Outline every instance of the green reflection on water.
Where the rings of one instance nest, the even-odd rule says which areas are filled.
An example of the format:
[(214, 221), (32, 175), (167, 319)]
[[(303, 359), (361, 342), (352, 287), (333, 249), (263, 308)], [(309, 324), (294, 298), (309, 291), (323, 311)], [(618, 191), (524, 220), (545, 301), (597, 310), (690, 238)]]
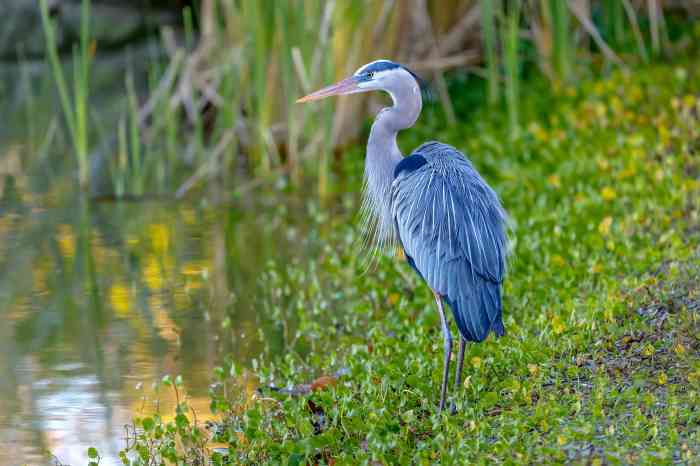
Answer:
[(156, 410), (155, 399), (166, 405), (171, 400), (151, 391), (151, 383), (166, 374), (182, 374), (193, 404), (206, 416), (211, 368), (229, 354), (245, 365), (262, 351), (278, 351), (283, 347), (291, 321), (282, 325), (258, 313), (267, 311), (272, 296), (284, 296), (269, 289), (269, 270), (283, 271), (290, 260), (318, 256), (319, 221), (297, 202), (280, 204), (281, 195), (272, 194), (266, 199), (249, 199), (234, 205), (207, 207), (163, 202), (91, 203), (78, 199), (61, 202), (37, 196), (5, 198), (0, 202), (0, 316), (3, 320), (0, 336), (0, 420), (0, 446), (13, 446), (0, 454), (0, 463), (46, 461), (44, 450), (50, 450), (66, 463), (79, 464), (88, 446), (97, 446), (109, 465), (123, 445), (123, 427), (138, 411)]

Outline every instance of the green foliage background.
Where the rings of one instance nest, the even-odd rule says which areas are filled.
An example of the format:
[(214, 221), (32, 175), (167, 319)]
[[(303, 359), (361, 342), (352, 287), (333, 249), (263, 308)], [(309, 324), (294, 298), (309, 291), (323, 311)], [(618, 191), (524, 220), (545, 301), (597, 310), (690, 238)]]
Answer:
[[(216, 369), (211, 407), (223, 417), (209, 429), (194, 422), (184, 401), (174, 422), (153, 418), (135, 420), (145, 431), (134, 438), (142, 457), (132, 464), (149, 464), (165, 447), (173, 462), (207, 457), (216, 463), (363, 464), (503, 464), (524, 463), (625, 464), (694, 463), (700, 454), (698, 419), (700, 299), (699, 211), (700, 67), (696, 59), (670, 65), (653, 65), (582, 82), (579, 88), (564, 85), (559, 93), (531, 92), (522, 107), (527, 126), (515, 140), (499, 117), (482, 108), (469, 121), (447, 130), (437, 119), (428, 119), (402, 137), (402, 144), (411, 146), (428, 137), (453, 143), (466, 152), (499, 192), (514, 221), (514, 256), (504, 293), (507, 336), (468, 346), (464, 387), (452, 393), (459, 411), (457, 415), (436, 414), (442, 350), (438, 317), (428, 291), (402, 262), (386, 259), (376, 269), (364, 274), (354, 255), (355, 229), (340, 220), (331, 220), (338, 242), (347, 247), (323, 252), (315, 274), (291, 273), (287, 282), (268, 276), (270, 287), (288, 286), (300, 303), (286, 315), (273, 313), (266, 318), (298, 320), (295, 340), (309, 355), (302, 358), (293, 346), (255, 368), (254, 375), (231, 363)], [(284, 396), (264, 388), (269, 384), (302, 384), (345, 368), (334, 385), (316, 381), (320, 389), (300, 396)], [(226, 448), (198, 447), (200, 438), (212, 430)], [(261, 389), (251, 397), (243, 381), (258, 377)], [(321, 275), (331, 281), (321, 288), (314, 285)], [(167, 450), (168, 441), (186, 448)], [(342, 313), (326, 312), (341, 305)]]
[[(498, 464), (531, 463), (623, 464), (694, 463), (700, 454), (698, 391), (700, 385), (699, 320), (700, 70), (697, 49), (700, 27), (683, 16), (690, 3), (615, 1), (510, 1), (390, 2), (375, 0), (343, 2), (202, 0), (197, 10), (185, 10), (182, 42), (163, 40), (164, 59), (151, 62), (145, 87), (129, 72), (124, 77), (125, 100), (105, 147), (91, 115), (90, 70), (100, 45), (90, 42), (87, 17), (69, 74), (55, 52), (49, 56), (68, 133), (61, 150), (71, 146), (83, 190), (94, 185), (87, 165), (101, 159), (116, 197), (158, 193), (176, 197), (241, 196), (253, 187), (276, 185), (266, 193), (284, 195), (314, 186), (313, 209), (332, 208), (343, 192), (360, 190), (365, 108), (353, 99), (302, 107), (292, 104), (297, 97), (349, 73), (362, 63), (383, 55), (405, 62), (432, 78), (437, 98), (414, 129), (399, 137), (405, 152), (427, 139), (437, 139), (463, 150), (499, 193), (513, 220), (513, 260), (504, 291), (507, 337), (468, 347), (465, 386), (451, 391), (459, 410), (457, 415), (436, 414), (442, 344), (430, 294), (403, 262), (385, 257), (369, 272), (355, 255), (360, 235), (349, 215), (317, 214), (328, 231), (319, 255), (303, 267), (270, 265), (262, 279), (271, 291), (258, 335), (265, 354), (246, 369), (231, 361), (212, 370), (211, 407), (218, 420), (205, 424), (197, 420), (178, 375), (164, 377), (161, 385), (176, 392), (176, 412), (136, 417), (121, 456), (123, 464), (434, 464)], [(279, 325), (283, 347), (272, 347), (263, 329)], [(463, 22), (472, 25), (453, 48), (444, 47)], [(293, 396), (268, 388), (271, 384), (296, 387)], [(343, 212), (356, 210), (357, 198), (343, 198)], [(51, 20), (44, 11), (45, 37), (51, 49)], [(44, 154), (51, 154), (53, 133), (46, 131)], [(99, 463), (99, 452), (91, 450), (88, 457)], [(62, 179), (73, 190), (72, 175)]]

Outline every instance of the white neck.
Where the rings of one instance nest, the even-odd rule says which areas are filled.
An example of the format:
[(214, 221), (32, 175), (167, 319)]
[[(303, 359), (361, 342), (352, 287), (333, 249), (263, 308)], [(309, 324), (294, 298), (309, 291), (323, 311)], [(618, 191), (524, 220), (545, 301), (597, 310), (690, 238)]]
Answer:
[(398, 131), (412, 127), (419, 115), (422, 107), (422, 101), (419, 86), (412, 77), (400, 81), (389, 92), (394, 102), (393, 106), (381, 110), (373, 123), (367, 146), (364, 177), (365, 181), (363, 208), (366, 212), (370, 225), (374, 227), (373, 234), (377, 245), (381, 247), (392, 243), (394, 239), (394, 224), (391, 212), (391, 187), (394, 177), (394, 170), (403, 157), (396, 140)]

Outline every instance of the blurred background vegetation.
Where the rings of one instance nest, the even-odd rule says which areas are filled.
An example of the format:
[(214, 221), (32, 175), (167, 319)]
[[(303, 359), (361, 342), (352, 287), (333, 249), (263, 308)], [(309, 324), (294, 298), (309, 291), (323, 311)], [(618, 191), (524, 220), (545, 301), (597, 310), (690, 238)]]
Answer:
[[(27, 64), (18, 74), (25, 77), (4, 91), (24, 95), (5, 114), (30, 135), (33, 142), (20, 157), (23, 170), (37, 169), (35, 159), (54, 164), (57, 154), (72, 153), (71, 163), (82, 188), (95, 194), (133, 195), (162, 194), (182, 196), (217, 179), (235, 192), (275, 179), (297, 188), (313, 181), (322, 197), (332, 192), (333, 167), (341, 147), (357, 141), (365, 120), (359, 117), (361, 110), (376, 111), (379, 100), (345, 99), (308, 106), (294, 105), (294, 99), (324, 84), (352, 73), (360, 64), (385, 56), (408, 65), (431, 82), (437, 108), (448, 126), (469, 115), (453, 102), (445, 72), (469, 80), (468, 92), (487, 96), (487, 104), (507, 110), (507, 120), (514, 136), (522, 125), (519, 108), (522, 80), (529, 77), (545, 80), (557, 91), (593, 74), (675, 55), (692, 44), (697, 35), (684, 35), (688, 17), (700, 14), (698, 1), (626, 0), (375, 0), (262, 2), (242, 0), (211, 0), (170, 2), (105, 2), (40, 0), (41, 9), (17, 1), (14, 27), (6, 31), (4, 56), (46, 58), (52, 73), (38, 73)], [(61, 112), (41, 115), (33, 105), (45, 105), (33, 92), (53, 93), (57, 88)], [(104, 94), (116, 94), (106, 111)], [(114, 57), (120, 49), (129, 56), (125, 61)], [(41, 85), (27, 88), (28, 81), (43, 81)]]
[[(385, 57), (405, 64), (429, 81), (433, 94), (415, 133), (400, 136), (404, 152), (426, 137), (440, 137), (462, 149), (475, 149), (479, 168), (507, 199), (563, 186), (558, 169), (567, 164), (565, 121), (577, 115), (552, 115), (549, 103), (559, 97), (582, 101), (588, 126), (608, 114), (650, 127), (654, 115), (627, 118), (646, 92), (637, 89), (623, 107), (625, 85), (590, 84), (600, 77), (617, 76), (609, 82), (629, 82), (638, 69), (692, 55), (700, 42), (700, 3), (696, 0), (160, 0), (6, 0), (0, 31), (0, 316), (10, 323), (0, 329), (0, 410), (0, 446), (23, 444), (27, 461), (43, 458), (45, 447), (67, 460), (82, 461), (87, 446), (96, 446), (113, 460), (121, 447), (121, 426), (156, 396), (142, 386), (166, 373), (182, 373), (193, 404), (205, 411), (210, 369), (228, 353), (245, 367), (257, 367), (258, 358), (327, 352), (327, 328), (364, 328), (368, 299), (374, 312), (399, 300), (398, 287), (387, 298), (366, 277), (358, 278), (336, 251), (351, 251), (358, 238), (351, 226), (362, 175), (363, 152), (370, 116), (388, 101), (386, 96), (342, 98), (299, 107), (294, 99), (349, 74), (368, 61)], [(530, 212), (550, 237), (554, 221), (532, 200)], [(594, 243), (585, 253), (595, 271), (608, 257), (595, 255), (603, 246)], [(666, 90), (675, 92), (690, 74), (680, 67)], [(513, 183), (527, 165), (540, 185)], [(526, 136), (547, 149), (539, 160), (522, 142)], [(660, 68), (647, 79), (662, 88), (669, 68)], [(527, 250), (520, 267), (533, 267), (541, 253)], [(467, 125), (474, 117), (490, 125), (484, 134)], [(608, 153), (597, 148), (595, 166), (606, 169)], [(18, 460), (12, 450), (0, 448), (0, 463)], [(393, 268), (385, 267), (377, 274), (404, 283)], [(563, 244), (556, 258), (565, 264), (572, 244)], [(609, 229), (613, 218), (608, 223), (590, 222), (594, 231)], [(361, 309), (341, 317), (330, 309)], [(633, 135), (635, 151), (648, 141)], [(615, 190), (602, 192), (607, 202), (615, 198)]]

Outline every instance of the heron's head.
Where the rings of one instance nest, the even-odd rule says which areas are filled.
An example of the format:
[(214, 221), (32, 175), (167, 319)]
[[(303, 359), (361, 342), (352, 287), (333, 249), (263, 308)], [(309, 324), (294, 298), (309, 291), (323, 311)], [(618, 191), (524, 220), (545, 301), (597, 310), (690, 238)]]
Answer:
[(297, 100), (298, 103), (311, 101), (338, 95), (344, 95), (379, 90), (387, 91), (396, 102), (396, 95), (405, 92), (415, 93), (420, 95), (423, 82), (420, 78), (407, 68), (397, 63), (385, 59), (372, 62), (361, 67), (351, 76), (336, 83), (321, 89)]

